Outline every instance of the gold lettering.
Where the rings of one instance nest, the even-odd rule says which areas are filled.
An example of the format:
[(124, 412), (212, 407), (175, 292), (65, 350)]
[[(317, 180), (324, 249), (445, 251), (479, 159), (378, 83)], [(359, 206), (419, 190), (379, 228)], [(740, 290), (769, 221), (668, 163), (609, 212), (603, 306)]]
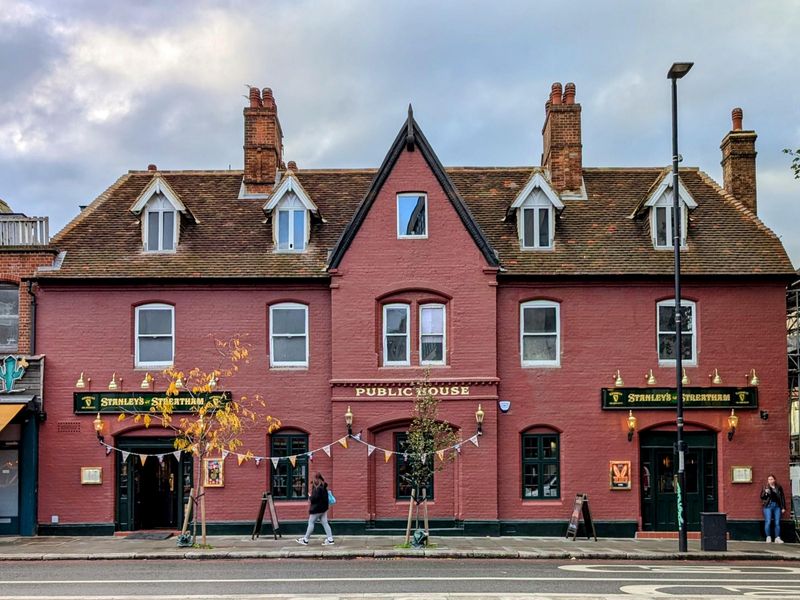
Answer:
[(356, 394), (355, 394), (358, 398), (358, 396), (362, 396), (365, 392), (364, 388), (359, 388), (361, 387), (355, 389)]
[(469, 395), (470, 391), (470, 388), (467, 386), (462, 386), (461, 389), (461, 394), (459, 395), (465, 396)]
[(402, 388), (403, 396), (409, 397), (407, 396), (412, 396), (413, 393), (412, 388)]
[(377, 395), (382, 397), (387, 395), (387, 389), (382, 387), (381, 388), (377, 388)]

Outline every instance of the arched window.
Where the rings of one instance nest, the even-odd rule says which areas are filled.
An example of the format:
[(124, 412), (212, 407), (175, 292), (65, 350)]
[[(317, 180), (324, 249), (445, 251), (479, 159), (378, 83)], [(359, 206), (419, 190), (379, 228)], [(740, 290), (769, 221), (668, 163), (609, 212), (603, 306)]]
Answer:
[(0, 285), (0, 350), (18, 352), (19, 326), (19, 287), (12, 284), (4, 283)]
[[(270, 458), (281, 458), (275, 466), (274, 462), (271, 467), (271, 490), (274, 498), (288, 500), (308, 498), (308, 436), (304, 433), (286, 433), (282, 432), (270, 435)], [(294, 464), (288, 458), (295, 457)]]
[(523, 433), (521, 437), (522, 457), (522, 499), (560, 499), (560, 443), (559, 434), (555, 432), (537, 432)]
[(149, 252), (175, 252), (178, 235), (178, 224), (177, 211), (171, 202), (161, 193), (157, 193), (146, 203), (144, 218), (144, 232), (145, 250)]

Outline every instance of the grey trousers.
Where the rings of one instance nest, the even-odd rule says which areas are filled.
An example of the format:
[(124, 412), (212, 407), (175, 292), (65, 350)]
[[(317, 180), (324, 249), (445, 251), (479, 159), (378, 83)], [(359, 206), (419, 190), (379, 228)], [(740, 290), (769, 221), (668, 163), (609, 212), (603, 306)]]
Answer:
[(304, 540), (308, 541), (313, 532), (317, 521), (321, 522), (321, 523), (329, 541), (333, 539), (332, 531), (328, 522), (327, 511), (323, 513), (313, 514), (309, 515), (307, 531), (304, 536)]

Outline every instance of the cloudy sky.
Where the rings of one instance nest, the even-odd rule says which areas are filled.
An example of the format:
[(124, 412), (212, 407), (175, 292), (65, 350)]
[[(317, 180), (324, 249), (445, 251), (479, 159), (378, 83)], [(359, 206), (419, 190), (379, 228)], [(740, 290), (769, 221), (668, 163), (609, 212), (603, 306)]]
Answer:
[(800, 266), (800, 181), (793, 179), (783, 147), (800, 147), (800, 79), (797, 75), (797, 33), (800, 29), (800, 4), (792, 0), (740, 1), (574, 1), (568, 3), (494, 0), (490, 2), (452, 1), (433, 2), (357, 0), (318, 1), (183, 1), (0, 0), (0, 196), (20, 212), (51, 217), (51, 230), (57, 230), (124, 172), (156, 163), (161, 169), (240, 169), (242, 165), (242, 111), (248, 84), (273, 88), (285, 137), (286, 158), (303, 167), (378, 167), (412, 101), (416, 117), (445, 165), (516, 165), (539, 164), (544, 102), (553, 81), (574, 81), (583, 111), (584, 166), (658, 166), (670, 164), (670, 94), (666, 71), (673, 61), (695, 61), (695, 69), (680, 82), (680, 149), (686, 165), (696, 165), (721, 182), (719, 142), (730, 128), (730, 109), (744, 108), (744, 128), (757, 130), (759, 215), (782, 239), (796, 267)]

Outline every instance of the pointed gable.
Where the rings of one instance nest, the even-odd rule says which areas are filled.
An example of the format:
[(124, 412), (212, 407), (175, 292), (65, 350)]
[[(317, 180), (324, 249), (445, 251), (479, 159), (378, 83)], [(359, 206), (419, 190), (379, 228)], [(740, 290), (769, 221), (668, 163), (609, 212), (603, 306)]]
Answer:
[(496, 254), (467, 207), (414, 118), (411, 106), (409, 106), (408, 118), (398, 133), (371, 185), (366, 195), (357, 208), (353, 218), (344, 230), (331, 254), (328, 269), (337, 269), (343, 258), (402, 153), (419, 151), (425, 160), (455, 211), (489, 266), (494, 267), (501, 266)]
[(191, 214), (179, 196), (164, 178), (159, 175), (155, 175), (150, 182), (139, 195), (130, 208), (131, 213), (139, 215), (153, 196), (162, 195), (172, 206), (177, 211), (186, 214)]

